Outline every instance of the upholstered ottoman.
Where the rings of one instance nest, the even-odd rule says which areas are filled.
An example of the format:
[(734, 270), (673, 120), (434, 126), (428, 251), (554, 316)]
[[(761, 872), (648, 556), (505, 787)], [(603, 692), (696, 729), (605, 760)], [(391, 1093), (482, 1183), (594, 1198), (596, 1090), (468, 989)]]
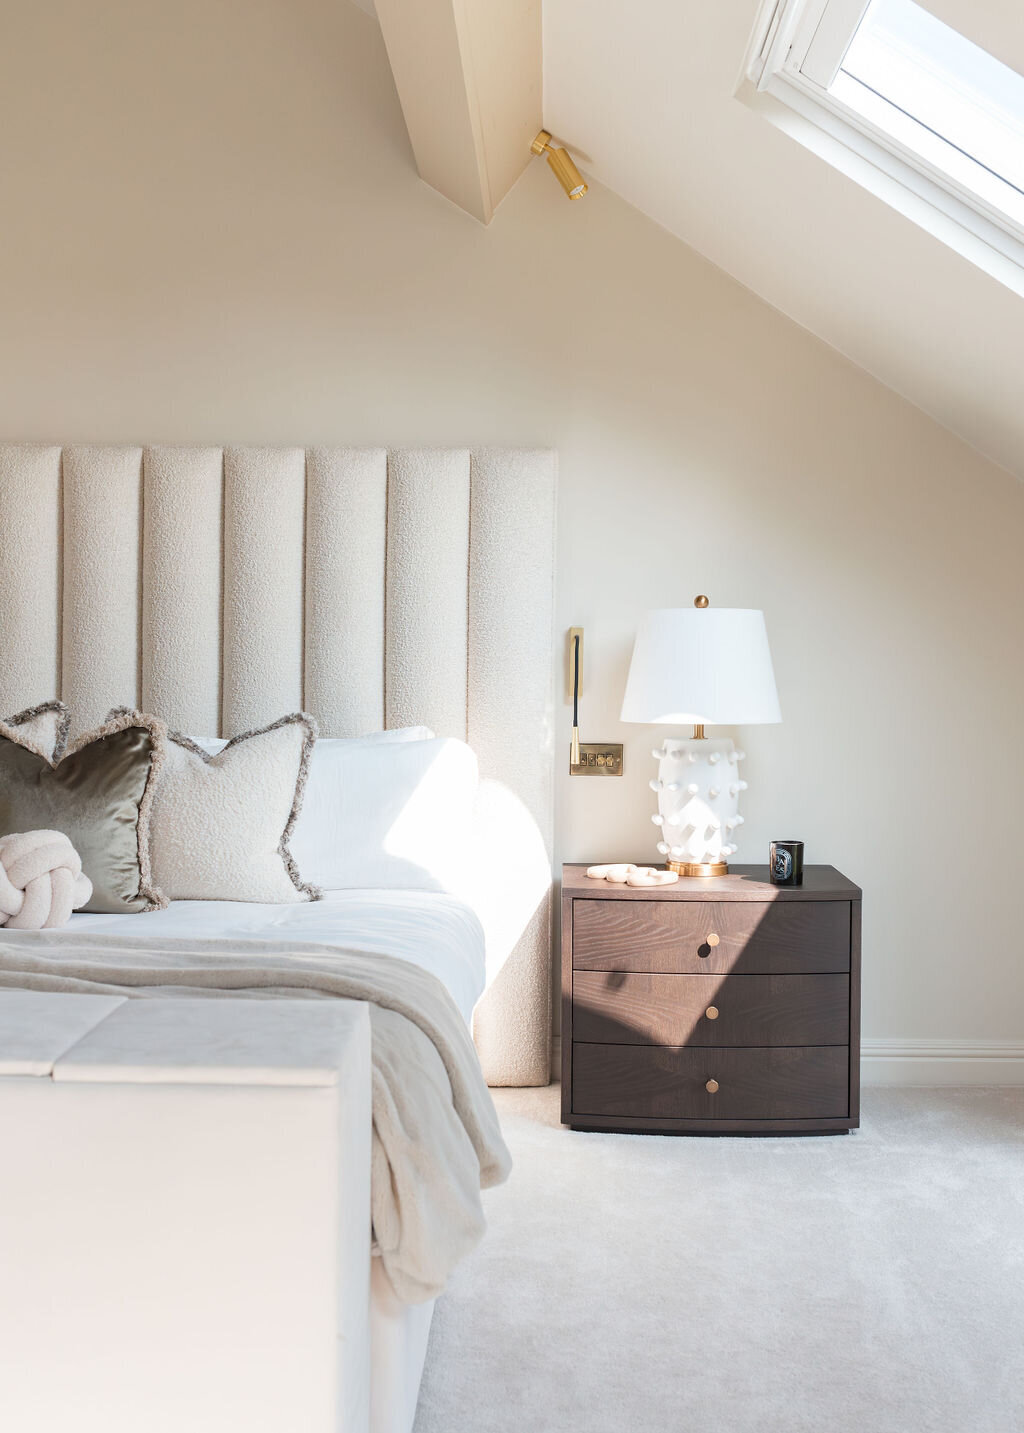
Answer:
[(371, 1110), (369, 1021), (366, 1006), (355, 1002), (260, 999), (142, 999), (0, 991), (0, 1428), (45, 1433), (361, 1433), (368, 1428)]

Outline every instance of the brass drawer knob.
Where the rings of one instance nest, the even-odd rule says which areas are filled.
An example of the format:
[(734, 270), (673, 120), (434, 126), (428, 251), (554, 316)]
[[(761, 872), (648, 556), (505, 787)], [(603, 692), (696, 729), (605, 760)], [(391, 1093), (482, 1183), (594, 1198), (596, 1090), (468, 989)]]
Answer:
[(719, 1088), (719, 1084), (714, 1078), (710, 1078), (706, 1083), (705, 1087), (707, 1091), (712, 1094), (716, 1093)]
[(706, 944), (713, 948), (718, 946), (720, 942), (719, 934), (711, 933), (706, 936)]
[(706, 1018), (710, 1020), (716, 1020), (719, 1016), (719, 1011), (717, 1007), (711, 1004), (705, 1011)]

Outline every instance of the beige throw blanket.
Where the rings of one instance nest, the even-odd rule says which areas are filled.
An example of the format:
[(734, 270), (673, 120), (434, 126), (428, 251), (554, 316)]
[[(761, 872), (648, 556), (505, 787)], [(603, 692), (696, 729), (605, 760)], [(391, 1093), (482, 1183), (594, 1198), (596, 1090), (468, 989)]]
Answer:
[(398, 1298), (414, 1304), (437, 1296), (457, 1261), (477, 1244), (485, 1227), (479, 1191), (507, 1179), (511, 1163), (465, 1022), (437, 978), (409, 963), (327, 945), (211, 938), (162, 941), (147, 937), (0, 931), (0, 987), (142, 996), (342, 997), (368, 1002), (371, 1016), (373, 1076), (372, 1222), (380, 1254)]

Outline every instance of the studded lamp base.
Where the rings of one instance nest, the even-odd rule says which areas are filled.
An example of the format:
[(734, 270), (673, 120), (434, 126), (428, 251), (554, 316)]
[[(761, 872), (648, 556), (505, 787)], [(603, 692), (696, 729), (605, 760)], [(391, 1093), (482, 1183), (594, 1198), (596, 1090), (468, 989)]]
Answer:
[(658, 796), (658, 813), (651, 818), (662, 835), (656, 847), (670, 868), (684, 875), (725, 875), (729, 856), (737, 850), (734, 835), (744, 818), (738, 814), (739, 794), (748, 784), (739, 777), (739, 765), (745, 757), (728, 737), (703, 739), (667, 739), (662, 747), (652, 753), (659, 762), (659, 775), (649, 783)]

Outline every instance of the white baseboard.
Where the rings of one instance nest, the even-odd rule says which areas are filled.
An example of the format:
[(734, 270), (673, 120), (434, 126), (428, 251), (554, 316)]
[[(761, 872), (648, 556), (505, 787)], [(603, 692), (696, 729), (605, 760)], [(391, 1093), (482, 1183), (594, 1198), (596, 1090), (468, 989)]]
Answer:
[(1024, 1042), (895, 1039), (877, 1040), (865, 1039), (862, 1043), (862, 1081), (864, 1085), (929, 1086), (1003, 1085), (1024, 1085)]
[[(874, 1040), (866, 1039), (862, 1042), (861, 1078), (864, 1086), (915, 1086), (1024, 1085), (1024, 1042), (899, 1039)], [(554, 1035), (552, 1055), (552, 1078), (558, 1080), (560, 1072), (560, 1036)]]

